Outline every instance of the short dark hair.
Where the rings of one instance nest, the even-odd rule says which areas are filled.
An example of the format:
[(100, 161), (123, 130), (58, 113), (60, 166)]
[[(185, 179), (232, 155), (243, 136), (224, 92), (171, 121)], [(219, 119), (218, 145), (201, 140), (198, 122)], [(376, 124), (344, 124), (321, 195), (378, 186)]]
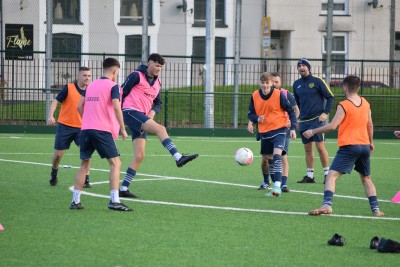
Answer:
[(148, 63), (151, 60), (162, 65), (166, 64), (165, 63), (165, 60), (164, 59), (161, 55), (156, 53), (152, 53), (148, 58)]
[(343, 81), (343, 85), (347, 87), (350, 92), (357, 92), (359, 90), (361, 82), (359, 77), (357, 76), (350, 75), (350, 76), (345, 77)]
[(79, 69), (79, 73), (81, 71), (90, 71), (90, 68), (83, 66), (82, 65)]
[(103, 69), (106, 69), (114, 66), (120, 68), (120, 64), (118, 60), (114, 58), (106, 58), (103, 62)]
[(277, 72), (271, 72), (271, 75), (274, 77), (281, 77), (279, 73)]
[(272, 81), (272, 77), (273, 77), (271, 73), (267, 72), (263, 72), (265, 73), (262, 73), (260, 77), (260, 81)]

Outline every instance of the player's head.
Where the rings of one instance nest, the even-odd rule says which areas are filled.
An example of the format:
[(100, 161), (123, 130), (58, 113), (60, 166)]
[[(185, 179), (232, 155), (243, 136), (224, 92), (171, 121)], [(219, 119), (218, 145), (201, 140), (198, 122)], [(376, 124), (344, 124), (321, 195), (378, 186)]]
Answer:
[(272, 80), (274, 88), (279, 89), (280, 89), (282, 84), (280, 74), (277, 72), (273, 72), (271, 73), (272, 77)]
[(162, 68), (165, 63), (165, 62), (164, 58), (160, 55), (156, 53), (152, 53), (148, 58), (148, 75), (151, 77), (158, 76), (158, 75)]
[(104, 75), (114, 81), (116, 81), (119, 72), (120, 64), (118, 60), (114, 58), (106, 58), (103, 62), (103, 69)]
[(78, 84), (78, 86), (82, 89), (83, 89), (90, 83), (91, 79), (91, 73), (90, 68), (83, 66), (82, 66), (79, 68), (77, 80)]
[(273, 85), (273, 78), (272, 74), (268, 72), (265, 72), (261, 74), (260, 79), (260, 84), (261, 88), (271, 88)]
[(311, 66), (309, 62), (306, 58), (302, 58), (297, 62), (297, 66), (298, 72), (299, 72), (301, 76), (308, 76), (311, 71)]
[(345, 77), (343, 81), (343, 87), (345, 92), (353, 93), (357, 93), (359, 90), (361, 82), (359, 77), (351, 75), (346, 77)]

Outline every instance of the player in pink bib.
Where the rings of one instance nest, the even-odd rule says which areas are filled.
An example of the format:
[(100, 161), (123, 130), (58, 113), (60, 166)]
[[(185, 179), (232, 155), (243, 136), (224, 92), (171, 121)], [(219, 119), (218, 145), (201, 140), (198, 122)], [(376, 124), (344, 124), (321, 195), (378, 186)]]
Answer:
[(187, 163), (198, 157), (198, 154), (187, 155), (179, 153), (175, 145), (169, 136), (164, 126), (159, 124), (153, 120), (154, 116), (160, 111), (162, 102), (160, 95), (161, 83), (158, 76), (165, 62), (164, 58), (158, 54), (154, 53), (149, 56), (147, 65), (141, 65), (133, 72), (129, 74), (123, 85), (123, 102), (122, 106), (124, 119), (125, 124), (130, 128), (132, 135), (132, 139), (134, 152), (134, 156), (132, 161), (127, 169), (126, 174), (119, 191), (119, 196), (124, 197), (137, 198), (138, 196), (128, 191), (128, 189), (134, 178), (139, 167), (145, 156), (146, 133), (149, 132), (157, 135), (162, 144), (174, 158), (178, 167), (182, 167)]
[(127, 138), (121, 107), (121, 87), (115, 82), (118, 76), (120, 65), (119, 60), (112, 58), (106, 58), (103, 62), (103, 77), (96, 80), (87, 87), (85, 94), (78, 104), (78, 111), (82, 118), (80, 150), (81, 166), (75, 178), (75, 182), (72, 201), (70, 208), (72, 210), (78, 210), (83, 209), (80, 198), (85, 178), (85, 174), (89, 171), (91, 157), (96, 149), (101, 158), (106, 158), (110, 166), (109, 182), (110, 180), (110, 201), (108, 205), (109, 209), (120, 211), (131, 211), (133, 210), (120, 202), (119, 195), (119, 190), (120, 170), (121, 164), (119, 151), (113, 139), (118, 139), (118, 133), (121, 132), (123, 141)]

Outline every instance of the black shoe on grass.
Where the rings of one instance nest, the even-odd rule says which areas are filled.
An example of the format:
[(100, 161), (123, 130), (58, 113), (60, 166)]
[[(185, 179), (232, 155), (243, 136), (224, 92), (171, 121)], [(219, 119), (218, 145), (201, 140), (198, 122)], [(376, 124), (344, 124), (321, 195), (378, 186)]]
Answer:
[(134, 210), (130, 208), (122, 203), (114, 203), (110, 201), (109, 205), (108, 203), (108, 208), (113, 210), (120, 211), (132, 211)]
[(176, 162), (177, 167), (181, 167), (185, 165), (187, 163), (195, 159), (199, 156), (198, 154), (194, 154), (190, 155), (183, 154), (181, 158), (177, 161)]
[(272, 186), (270, 185), (272, 184), (263, 182), (258, 189), (259, 190), (266, 190)]
[(379, 237), (376, 236), (372, 238), (370, 242), (370, 249), (376, 249), (378, 248), (379, 240), (380, 242)]
[(130, 190), (122, 191), (120, 189), (119, 193), (119, 197), (132, 198), (139, 198), (139, 196), (134, 194), (130, 192), (128, 191)]
[(83, 187), (84, 188), (92, 188), (92, 185), (88, 182), (90, 181), (85, 181), (85, 183)]
[(70, 206), (70, 209), (73, 210), (77, 210), (84, 209), (84, 207), (80, 204), (82, 203), (78, 203), (72, 202)]
[(58, 181), (57, 177), (53, 176), (51, 176), (51, 180), (50, 178), (49, 182), (51, 186), (56, 186), (58, 182)]
[(338, 246), (344, 246), (344, 244), (345, 242), (343, 237), (336, 233), (335, 234), (329, 241), (328, 239), (328, 243), (329, 245)]
[(302, 179), (302, 180), (297, 181), (297, 183), (315, 183), (315, 179), (307, 176), (304, 176)]
[(287, 185), (285, 185), (281, 187), (282, 192), (289, 193), (287, 192), (291, 192), (290, 191)]

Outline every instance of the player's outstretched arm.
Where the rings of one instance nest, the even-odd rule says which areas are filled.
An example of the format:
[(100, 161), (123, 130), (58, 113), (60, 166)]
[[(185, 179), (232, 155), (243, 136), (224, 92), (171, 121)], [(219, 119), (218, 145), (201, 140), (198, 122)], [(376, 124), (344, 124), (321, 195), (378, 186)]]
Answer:
[(56, 121), (54, 117), (54, 113), (57, 107), (59, 102), (55, 99), (54, 99), (51, 104), (50, 106), (49, 113), (47, 120), (47, 125), (56, 125)]

